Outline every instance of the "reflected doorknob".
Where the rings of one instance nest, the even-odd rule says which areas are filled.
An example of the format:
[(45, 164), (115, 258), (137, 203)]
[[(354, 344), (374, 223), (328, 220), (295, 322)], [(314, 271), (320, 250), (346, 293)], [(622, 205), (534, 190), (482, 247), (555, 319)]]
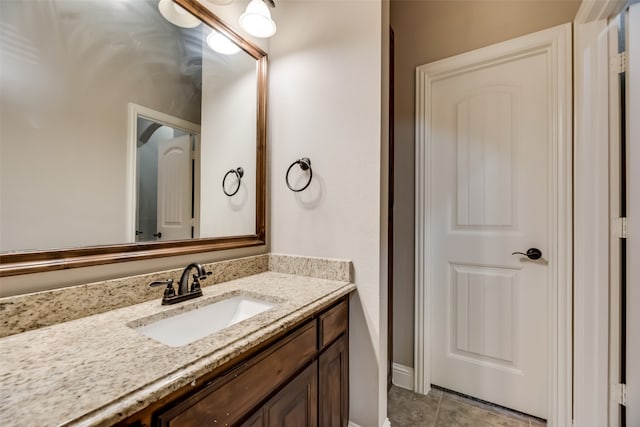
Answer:
[(520, 254), (525, 256), (532, 260), (537, 260), (541, 258), (542, 256), (542, 252), (537, 248), (529, 248), (526, 253), (520, 252), (513, 252), (512, 255)]

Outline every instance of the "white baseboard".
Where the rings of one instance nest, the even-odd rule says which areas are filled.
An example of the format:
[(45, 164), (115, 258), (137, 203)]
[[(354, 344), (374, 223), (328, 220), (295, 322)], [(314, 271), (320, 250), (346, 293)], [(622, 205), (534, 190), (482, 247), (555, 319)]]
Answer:
[[(389, 419), (387, 417), (381, 427), (391, 427), (391, 424)], [(361, 426), (349, 420), (348, 427), (361, 427)]]
[(392, 383), (397, 386), (403, 388), (413, 391), (414, 389), (414, 369), (410, 367), (394, 363), (392, 365)]

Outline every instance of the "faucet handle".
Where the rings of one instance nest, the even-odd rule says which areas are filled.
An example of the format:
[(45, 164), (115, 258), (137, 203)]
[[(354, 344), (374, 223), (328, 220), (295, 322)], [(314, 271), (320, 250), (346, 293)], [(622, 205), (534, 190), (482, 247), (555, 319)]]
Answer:
[(173, 279), (169, 279), (165, 281), (155, 281), (149, 284), (150, 287), (166, 286), (166, 288), (164, 292), (164, 298), (169, 298), (175, 296), (175, 291), (173, 287)]
[(208, 272), (203, 270), (203, 275), (198, 276), (194, 274), (194, 280), (203, 280), (207, 278), (207, 276), (213, 275), (211, 271)]
[(196, 274), (193, 274), (193, 281), (190, 290), (191, 293), (197, 292), (201, 291), (200, 280), (204, 280), (208, 276), (212, 274), (212, 272), (207, 272), (203, 270), (204, 274), (200, 275)]
[(194, 274), (194, 279), (192, 283), (190, 288), (190, 292), (193, 293), (201, 291), (201, 287), (199, 281), (199, 277), (195, 275)]

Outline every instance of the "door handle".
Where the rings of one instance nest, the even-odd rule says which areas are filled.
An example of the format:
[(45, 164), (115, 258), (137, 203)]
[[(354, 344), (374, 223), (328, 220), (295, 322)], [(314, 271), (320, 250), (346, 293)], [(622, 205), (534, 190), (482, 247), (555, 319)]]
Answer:
[(520, 252), (513, 252), (512, 255), (520, 254), (525, 256), (532, 260), (537, 260), (541, 258), (542, 257), (542, 253), (539, 249), (535, 248), (529, 248), (526, 253)]

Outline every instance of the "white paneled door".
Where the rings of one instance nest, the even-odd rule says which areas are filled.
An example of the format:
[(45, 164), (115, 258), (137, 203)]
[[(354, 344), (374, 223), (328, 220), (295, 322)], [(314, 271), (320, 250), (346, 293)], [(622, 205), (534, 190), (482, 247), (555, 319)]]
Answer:
[[(428, 258), (427, 275), (430, 303), (430, 383), (543, 418), (548, 416), (550, 301), (552, 282), (550, 276), (555, 248), (550, 227), (557, 222), (549, 215), (554, 211), (558, 194), (554, 166), (558, 123), (553, 94), (557, 92), (553, 60), (548, 49), (519, 49), (517, 42), (507, 56), (504, 42), (499, 50), (490, 47), (425, 66), (446, 69), (450, 60), (453, 72), (445, 72), (423, 87), (429, 100), (427, 132), (429, 142), (425, 180), (429, 195), (426, 233)], [(543, 253), (539, 259), (532, 259), (522, 254), (535, 249)], [(456, 68), (462, 61), (467, 65)]]
[(161, 240), (178, 240), (191, 238), (192, 214), (192, 164), (190, 135), (185, 135), (180, 137), (160, 142), (158, 153), (158, 193), (157, 212), (158, 230), (161, 234)]

